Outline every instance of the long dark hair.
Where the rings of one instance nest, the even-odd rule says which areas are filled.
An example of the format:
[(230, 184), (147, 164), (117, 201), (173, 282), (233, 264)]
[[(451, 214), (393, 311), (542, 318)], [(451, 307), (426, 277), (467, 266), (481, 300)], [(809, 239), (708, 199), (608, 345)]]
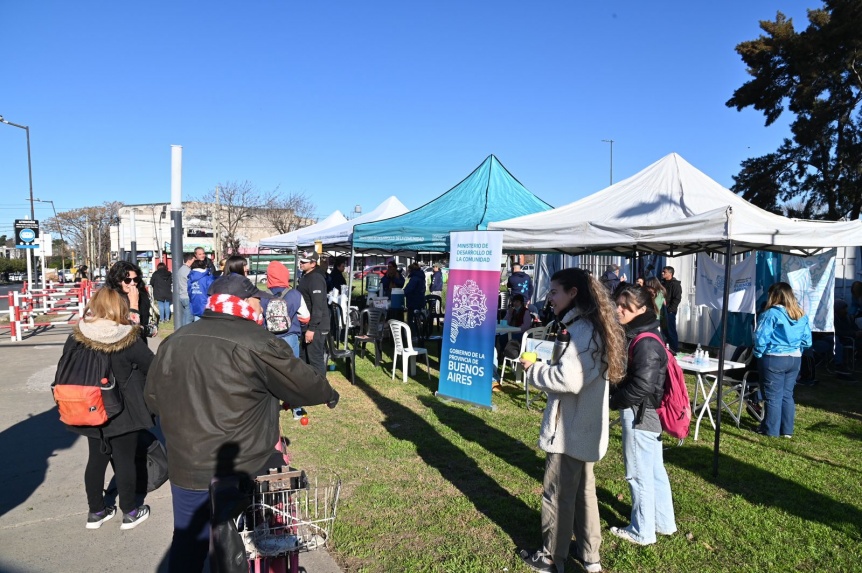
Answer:
[[(586, 271), (579, 268), (571, 268), (558, 271), (551, 277), (551, 281), (555, 282), (567, 291), (576, 288), (577, 292), (572, 304), (556, 314), (561, 319), (571, 308), (578, 308), (582, 319), (588, 320), (593, 326), (594, 334), (600, 338), (604, 351), (601, 361), (607, 366), (607, 374), (610, 381), (616, 383), (624, 378), (626, 369), (625, 340), (624, 332), (617, 319), (615, 310), (606, 288)], [(595, 350), (599, 350), (598, 345)]]

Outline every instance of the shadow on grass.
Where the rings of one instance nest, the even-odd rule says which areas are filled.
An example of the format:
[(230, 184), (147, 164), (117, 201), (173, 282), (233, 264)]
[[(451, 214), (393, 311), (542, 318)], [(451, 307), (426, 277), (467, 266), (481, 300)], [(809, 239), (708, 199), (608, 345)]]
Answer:
[[(859, 535), (862, 531), (862, 512), (856, 507), (839, 501), (802, 485), (744, 461), (724, 455), (721, 461), (721, 470), (717, 478), (712, 478), (711, 474), (712, 460), (712, 448), (677, 448), (676, 451), (666, 452), (664, 462), (705, 478), (716, 486), (730, 493), (738, 495), (754, 505), (762, 505), (776, 508), (805, 520), (818, 522), (835, 529), (847, 531), (851, 535)], [(803, 471), (798, 479), (805, 480)]]
[[(540, 531), (539, 513), (502, 487), (482, 470), (475, 460), (451, 443), (419, 415), (401, 404), (382, 395), (362, 378), (357, 376), (357, 387), (365, 393), (386, 417), (383, 425), (394, 438), (413, 443), (420, 458), (430, 467), (434, 468), (469, 500), (479, 512), (485, 515), (511, 538), (516, 547), (534, 546)], [(459, 432), (465, 432), (477, 440), (479, 431), (487, 433), (492, 437), (483, 439), (483, 443), (493, 444), (493, 451), (501, 453), (507, 448), (516, 453), (508, 455), (506, 459), (515, 459), (520, 467), (531, 476), (538, 475), (541, 482), (541, 464), (533, 451), (484, 423), (481, 419), (457, 408), (438, 402), (432, 409), (451, 424), (458, 423)], [(437, 401), (430, 398), (419, 398), (426, 405)]]

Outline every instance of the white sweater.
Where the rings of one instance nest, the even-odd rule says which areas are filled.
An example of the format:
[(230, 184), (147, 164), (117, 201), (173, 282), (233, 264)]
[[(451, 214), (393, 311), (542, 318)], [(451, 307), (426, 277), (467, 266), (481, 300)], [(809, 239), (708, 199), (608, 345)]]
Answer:
[[(548, 399), (540, 431), (539, 448), (549, 453), (561, 453), (582, 461), (593, 462), (600, 460), (606, 453), (608, 445), (608, 420), (609, 416), (608, 395), (609, 385), (602, 361), (603, 351), (596, 353), (597, 344), (601, 349), (601, 340), (597, 335), (593, 341), (594, 328), (587, 320), (577, 320), (569, 330), (571, 340), (557, 364), (536, 363), (526, 371), (528, 383), (547, 393)], [(566, 314), (563, 321), (568, 324), (578, 313), (577, 309)]]

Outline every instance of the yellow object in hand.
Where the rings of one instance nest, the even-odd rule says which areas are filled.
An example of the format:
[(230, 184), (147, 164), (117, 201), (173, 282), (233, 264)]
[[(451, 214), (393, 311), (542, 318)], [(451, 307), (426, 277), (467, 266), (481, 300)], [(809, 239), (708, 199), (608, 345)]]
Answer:
[(537, 353), (535, 352), (525, 352), (521, 354), (521, 359), (526, 361), (535, 362), (537, 361)]

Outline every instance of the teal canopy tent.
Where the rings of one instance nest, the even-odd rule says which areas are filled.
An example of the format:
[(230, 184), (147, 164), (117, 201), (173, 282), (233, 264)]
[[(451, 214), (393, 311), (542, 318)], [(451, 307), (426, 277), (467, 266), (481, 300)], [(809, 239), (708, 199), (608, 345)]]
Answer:
[(489, 155), (482, 164), (463, 180), (445, 193), (422, 206), (399, 216), (354, 226), (353, 246), (354, 252), (385, 252), (390, 253), (449, 252), (449, 233), (455, 231), (486, 230), (489, 222), (545, 211), (553, 208), (534, 195), (512, 176), (494, 155)]

